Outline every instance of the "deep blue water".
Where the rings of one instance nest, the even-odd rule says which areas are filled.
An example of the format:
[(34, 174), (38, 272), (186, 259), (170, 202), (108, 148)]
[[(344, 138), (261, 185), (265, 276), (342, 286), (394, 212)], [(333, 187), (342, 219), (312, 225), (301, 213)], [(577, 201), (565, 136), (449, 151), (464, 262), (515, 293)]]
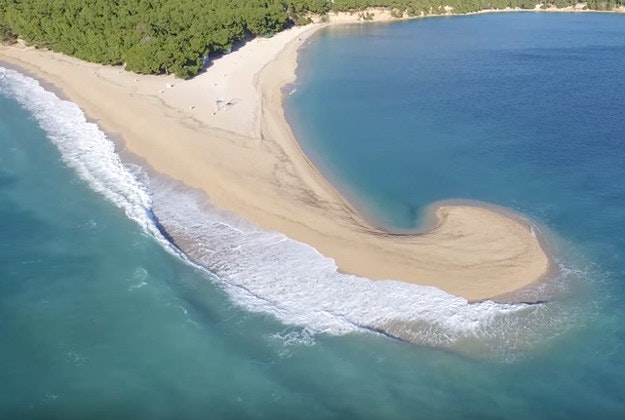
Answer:
[[(582, 239), (579, 229), (567, 229), (580, 215), (592, 219), (597, 208), (607, 205), (595, 230), (601, 237), (600, 226), (625, 226), (625, 214), (616, 210), (624, 204), (625, 197), (617, 184), (625, 169), (625, 126), (619, 116), (625, 82), (619, 73), (625, 63), (624, 17), (607, 15), (552, 15), (529, 13), (502, 17), (490, 15), (433, 19), (389, 25), (338, 27), (322, 32), (301, 58), (300, 85), (289, 101), (291, 117), (307, 151), (314, 157), (323, 156), (320, 166), (358, 201), (364, 201), (369, 217), (379, 224), (397, 228), (411, 228), (415, 222), (414, 214), (436, 200), (455, 198), (477, 199), (508, 206)], [(575, 211), (563, 212), (561, 202), (575, 206)]]
[[(625, 201), (624, 128), (621, 71), (625, 60), (625, 16), (511, 14), (422, 20), (392, 25), (367, 25), (324, 30), (303, 53), (299, 90), (289, 98), (289, 114), (307, 152), (374, 223), (400, 228), (414, 227), (415, 217), (431, 201), (452, 198), (478, 199), (504, 205), (526, 214), (553, 233), (564, 273), (558, 283), (564, 291), (559, 301), (534, 307), (487, 304), (473, 305), (435, 291), (338, 275), (329, 261), (275, 233), (260, 232), (242, 222), (226, 218), (188, 190), (119, 162), (112, 143), (72, 105), (46, 92), (33, 81), (0, 68), (0, 417), (13, 418), (403, 418), (621, 418), (625, 413), (625, 289)], [(168, 231), (187, 234), (207, 249), (203, 263), (214, 275), (191, 265), (170, 246), (153, 223), (153, 211)], [(410, 325), (416, 346), (369, 332), (395, 318)]]

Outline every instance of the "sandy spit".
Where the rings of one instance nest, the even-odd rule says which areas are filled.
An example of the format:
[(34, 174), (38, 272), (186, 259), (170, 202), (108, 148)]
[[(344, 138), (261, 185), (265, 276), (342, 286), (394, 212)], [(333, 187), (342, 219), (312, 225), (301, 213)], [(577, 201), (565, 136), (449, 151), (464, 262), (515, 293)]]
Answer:
[(169, 76), (148, 76), (132, 74), (121, 68), (88, 63), (59, 54), (24, 46), (0, 47), (0, 60), (18, 67), (60, 90), (69, 99), (76, 103), (106, 131), (120, 135), (129, 151), (141, 157), (155, 170), (202, 191), (219, 207), (236, 213), (265, 229), (279, 231), (292, 238), (308, 244), (335, 260), (340, 270), (377, 280), (390, 279), (438, 287), (447, 292), (474, 301), (490, 299), (524, 288), (545, 276), (550, 270), (550, 259), (541, 244), (537, 229), (524, 219), (486, 206), (445, 204), (432, 209), (436, 222), (427, 232), (411, 235), (392, 234), (372, 226), (328, 183), (303, 154), (284, 116), (282, 86), (295, 80), (298, 48), (323, 25), (311, 25), (287, 30), (271, 38), (255, 39), (234, 52), (215, 60), (206, 72), (187, 82)]

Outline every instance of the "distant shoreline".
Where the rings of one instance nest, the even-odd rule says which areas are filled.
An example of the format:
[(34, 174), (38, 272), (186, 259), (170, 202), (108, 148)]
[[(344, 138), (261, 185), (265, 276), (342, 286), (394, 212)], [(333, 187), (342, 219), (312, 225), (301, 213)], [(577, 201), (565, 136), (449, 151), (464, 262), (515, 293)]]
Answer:
[[(485, 9), (471, 12), (461, 13), (456, 13), (452, 7), (446, 7), (444, 13), (436, 13), (397, 17), (393, 16), (392, 9), (380, 7), (371, 7), (351, 12), (330, 12), (324, 17), (317, 15), (312, 15), (312, 19), (313, 23), (322, 23), (337, 24), (372, 23), (392, 22), (425, 18), (461, 16), (467, 16), (494, 13), (514, 13), (518, 12), (539, 13), (598, 13), (625, 14), (625, 6), (614, 7), (612, 10), (604, 10), (586, 9), (587, 3), (581, 2), (573, 6), (569, 6), (561, 8), (553, 6), (542, 9), (543, 3), (537, 3), (535, 7), (531, 9), (515, 8), (509, 7), (502, 9)], [(370, 18), (363, 18), (366, 14)]]
[(434, 286), (470, 301), (490, 299), (527, 287), (549, 274), (552, 266), (550, 258), (528, 222), (485, 206), (445, 205), (434, 210), (438, 223), (429, 232), (399, 236), (373, 227), (361, 217), (314, 167), (303, 153), (284, 117), (282, 87), (294, 80), (298, 48), (323, 25), (292, 28), (269, 39), (256, 39), (234, 52), (219, 59), (203, 74), (189, 81), (176, 80), (171, 76), (144, 76), (128, 73), (120, 68), (87, 63), (58, 54), (30, 48), (0, 47), (0, 58), (50, 84), (76, 103), (108, 132), (119, 133), (129, 151), (144, 159), (151, 168), (204, 192), (218, 207), (235, 212), (265, 229), (281, 231), (292, 238), (311, 245), (324, 255), (334, 258), (340, 270), (375, 279), (390, 279)]

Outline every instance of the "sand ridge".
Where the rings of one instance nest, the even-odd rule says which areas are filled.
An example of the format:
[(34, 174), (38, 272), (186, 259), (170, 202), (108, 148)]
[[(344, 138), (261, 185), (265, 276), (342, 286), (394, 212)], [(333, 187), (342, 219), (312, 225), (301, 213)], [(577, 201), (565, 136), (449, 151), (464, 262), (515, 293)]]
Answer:
[(434, 286), (471, 301), (485, 300), (509, 293), (534, 283), (549, 272), (550, 261), (531, 225), (524, 220), (486, 207), (470, 205), (443, 205), (433, 209), (437, 222), (428, 232), (411, 235), (392, 234), (371, 226), (317, 171), (302, 152), (284, 117), (282, 87), (295, 79), (297, 51), (321, 25), (291, 28), (271, 38), (255, 39), (234, 52), (217, 59), (204, 73), (190, 81), (182, 81), (170, 76), (147, 76), (128, 73), (123, 68), (92, 64), (47, 51), (21, 47), (0, 47), (0, 59), (19, 67), (59, 89), (109, 132), (121, 134), (127, 150), (145, 159), (153, 169), (203, 191), (218, 207), (235, 212), (265, 229), (278, 231), (307, 244), (335, 260), (340, 270), (377, 280), (392, 279)]

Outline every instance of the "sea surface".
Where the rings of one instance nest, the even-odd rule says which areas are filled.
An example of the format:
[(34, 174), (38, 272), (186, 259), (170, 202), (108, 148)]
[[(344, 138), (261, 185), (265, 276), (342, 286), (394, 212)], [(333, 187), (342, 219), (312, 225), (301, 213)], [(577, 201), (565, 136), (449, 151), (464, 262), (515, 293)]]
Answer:
[(625, 80), (625, 16), (605, 14), (551, 14), (521, 13), (426, 19), (392, 24), (333, 27), (320, 31), (302, 51), (298, 82), (288, 90), (287, 113), (306, 153), (371, 223), (393, 230), (417, 229), (429, 204), (443, 199), (482, 200), (516, 210), (539, 226), (553, 252), (559, 269), (546, 285), (553, 299), (537, 305), (485, 303), (471, 304), (432, 288), (387, 281), (378, 282), (337, 273), (333, 262), (311, 248), (217, 210), (202, 196), (137, 164), (138, 160), (116, 153), (120, 148), (76, 107), (18, 72), (0, 67), (0, 418), (334, 418), (338, 419), (479, 418), (623, 418), (625, 414), (625, 168)]

